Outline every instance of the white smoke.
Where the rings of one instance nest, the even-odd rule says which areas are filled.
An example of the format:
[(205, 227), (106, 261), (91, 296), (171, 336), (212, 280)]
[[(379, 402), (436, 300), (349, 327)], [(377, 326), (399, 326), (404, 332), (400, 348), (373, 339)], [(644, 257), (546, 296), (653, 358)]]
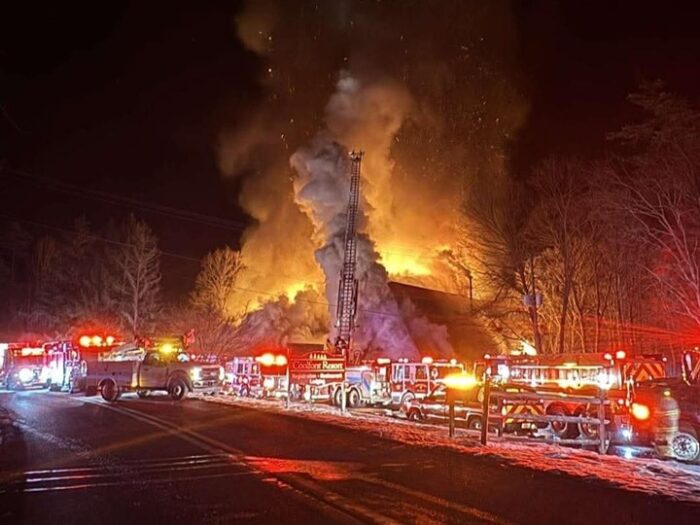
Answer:
[[(382, 188), (393, 167), (390, 157), (391, 144), (410, 108), (410, 98), (404, 89), (393, 83), (385, 81), (364, 85), (357, 79), (343, 72), (337, 86), (337, 90), (326, 107), (326, 129), (318, 133), (309, 146), (298, 150), (291, 158), (291, 163), (298, 175), (294, 182), (296, 201), (314, 224), (315, 241), (321, 246), (315, 253), (316, 260), (323, 269), (326, 279), (326, 294), (332, 318), (337, 304), (337, 285), (342, 265), (349, 186), (348, 146), (358, 147), (366, 151), (362, 174), (366, 192), (373, 180), (382, 179)], [(380, 355), (414, 358), (418, 356), (418, 350), (408, 328), (415, 327), (423, 338), (428, 331), (437, 342), (434, 347), (448, 354), (452, 353), (444, 327), (436, 327), (426, 320), (409, 319), (407, 323), (388, 285), (387, 271), (378, 263), (379, 257), (367, 233), (368, 225), (367, 202), (362, 198), (358, 220), (357, 260), (356, 277), (360, 283), (357, 322), (357, 329), (354, 335), (354, 345), (364, 350), (365, 356)], [(408, 308), (403, 311), (413, 316), (415, 311)]]

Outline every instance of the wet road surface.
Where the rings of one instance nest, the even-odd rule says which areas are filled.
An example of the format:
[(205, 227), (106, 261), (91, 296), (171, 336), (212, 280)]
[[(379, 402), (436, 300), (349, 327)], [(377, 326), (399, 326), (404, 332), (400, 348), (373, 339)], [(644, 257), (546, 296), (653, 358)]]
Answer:
[(13, 413), (16, 421), (0, 450), (0, 523), (385, 523), (700, 523), (700, 507), (624, 490), (599, 482), (510, 466), (495, 458), (462, 456), (452, 452), (417, 448), (319, 422), (250, 409), (189, 400), (177, 404), (164, 397), (142, 400), (129, 396), (110, 406), (96, 397), (38, 392), (0, 393), (0, 405)]

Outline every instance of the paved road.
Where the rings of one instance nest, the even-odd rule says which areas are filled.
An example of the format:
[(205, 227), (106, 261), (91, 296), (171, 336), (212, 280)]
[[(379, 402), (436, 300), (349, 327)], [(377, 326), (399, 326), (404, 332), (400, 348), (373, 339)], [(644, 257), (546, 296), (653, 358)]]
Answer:
[(18, 421), (0, 453), (0, 522), (21, 523), (301, 523), (587, 523), (699, 523), (700, 507), (624, 491), (602, 483), (508, 466), (494, 458), (463, 457), (448, 451), (434, 451), (388, 442), (361, 432), (245, 408), (216, 405), (195, 400), (173, 403), (166, 398), (141, 400), (127, 396), (112, 406), (100, 400), (58, 393), (25, 392), (0, 395), (0, 405), (13, 412)]

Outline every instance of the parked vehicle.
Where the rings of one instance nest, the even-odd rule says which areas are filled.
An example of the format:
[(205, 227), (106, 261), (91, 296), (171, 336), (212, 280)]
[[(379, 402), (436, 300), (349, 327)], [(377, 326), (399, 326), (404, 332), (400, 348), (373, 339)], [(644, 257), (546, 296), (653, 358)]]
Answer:
[(234, 394), (243, 397), (262, 397), (263, 391), (263, 380), (259, 364), (254, 357), (234, 357), (232, 360), (225, 363), (225, 375), (224, 384), (225, 388)]
[[(410, 421), (447, 422), (449, 415), (449, 405), (447, 399), (447, 387), (443, 384), (437, 384), (429, 394), (420, 399), (414, 398), (407, 402), (401, 409)], [(465, 425), (467, 429), (478, 430), (482, 428), (482, 405), (477, 399), (473, 391), (465, 391), (455, 403), (455, 419)]]
[(45, 349), (41, 344), (8, 343), (4, 349), (2, 362), (2, 381), (5, 388), (13, 390), (20, 390), (30, 388), (48, 388), (51, 382)]
[(166, 391), (173, 400), (181, 400), (189, 392), (195, 391), (204, 392), (216, 392), (224, 378), (224, 368), (218, 365), (201, 365), (187, 361), (187, 354), (176, 352), (165, 352), (157, 350), (145, 351), (142, 359), (114, 361), (102, 361), (97, 364), (95, 375), (99, 392), (106, 401), (116, 401), (122, 393), (135, 390), (140, 397), (145, 397), (154, 391)]

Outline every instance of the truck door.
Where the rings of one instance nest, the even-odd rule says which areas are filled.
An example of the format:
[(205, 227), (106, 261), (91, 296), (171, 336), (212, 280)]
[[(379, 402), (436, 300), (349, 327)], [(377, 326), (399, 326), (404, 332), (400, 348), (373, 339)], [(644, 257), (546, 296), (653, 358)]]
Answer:
[(139, 386), (146, 388), (161, 388), (165, 387), (167, 376), (167, 364), (163, 359), (159, 352), (148, 352), (145, 356), (139, 368)]

